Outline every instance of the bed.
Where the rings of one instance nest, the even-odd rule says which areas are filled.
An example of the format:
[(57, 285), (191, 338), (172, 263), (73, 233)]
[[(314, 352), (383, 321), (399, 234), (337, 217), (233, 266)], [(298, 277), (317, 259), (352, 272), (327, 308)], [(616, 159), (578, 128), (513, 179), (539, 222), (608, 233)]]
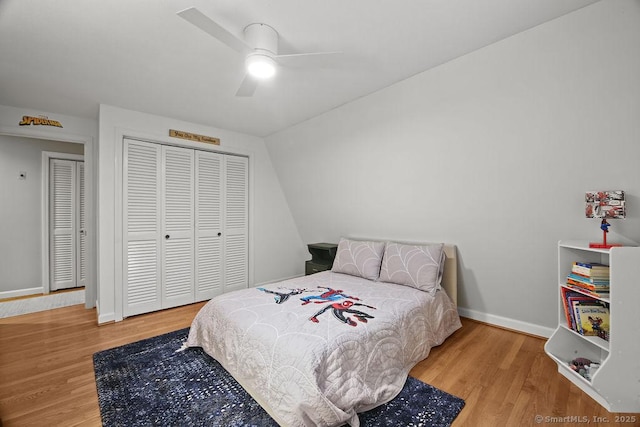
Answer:
[(456, 251), (454, 246), (441, 244), (422, 245), (341, 239), (332, 270), (292, 279), (256, 288), (250, 288), (221, 295), (208, 302), (194, 318), (186, 345), (199, 347), (216, 359), (279, 424), (285, 426), (359, 426), (358, 413), (388, 402), (401, 391), (411, 367), (428, 356), (431, 348), (440, 344), (461, 326), (456, 307)]

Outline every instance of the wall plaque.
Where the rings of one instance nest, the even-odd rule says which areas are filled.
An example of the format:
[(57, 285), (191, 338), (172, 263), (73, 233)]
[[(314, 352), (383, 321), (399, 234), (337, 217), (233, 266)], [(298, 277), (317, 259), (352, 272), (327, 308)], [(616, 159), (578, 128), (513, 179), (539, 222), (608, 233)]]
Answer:
[(59, 121), (49, 119), (47, 116), (23, 116), (21, 121), (19, 123), (20, 126), (35, 125), (53, 126), (55, 127), (64, 128)]
[(202, 135), (171, 129), (169, 131), (169, 136), (188, 140), (217, 145), (220, 145), (220, 139), (218, 138)]

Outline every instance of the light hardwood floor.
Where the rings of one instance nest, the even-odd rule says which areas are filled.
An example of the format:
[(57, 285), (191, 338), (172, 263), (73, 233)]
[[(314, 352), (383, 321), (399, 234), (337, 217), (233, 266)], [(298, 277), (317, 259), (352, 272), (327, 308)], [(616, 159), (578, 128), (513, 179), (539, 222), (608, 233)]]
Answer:
[[(94, 352), (187, 327), (203, 303), (129, 318), (122, 322), (97, 327), (95, 311), (76, 306), (19, 316), (0, 320), (0, 416), (2, 427), (21, 426), (99, 426), (100, 421), (92, 358)], [(565, 417), (587, 418), (591, 425), (640, 425), (640, 414), (634, 414), (636, 422), (615, 423), (617, 414), (609, 413), (558, 373), (556, 366), (544, 353), (542, 339), (463, 319), (463, 327), (442, 345), (433, 349), (429, 357), (417, 365), (411, 372), (414, 377), (466, 400), (466, 405), (452, 426), (492, 426), (579, 425), (563, 421)], [(542, 417), (542, 423), (536, 422), (536, 416)]]

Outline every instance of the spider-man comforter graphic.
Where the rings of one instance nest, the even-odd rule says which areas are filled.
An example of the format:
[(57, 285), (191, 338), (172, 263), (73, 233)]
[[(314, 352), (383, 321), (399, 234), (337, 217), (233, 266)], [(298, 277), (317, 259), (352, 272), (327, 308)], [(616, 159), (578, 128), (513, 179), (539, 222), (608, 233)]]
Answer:
[[(356, 309), (357, 305), (372, 309), (376, 308), (369, 305), (351, 301), (352, 300), (361, 300), (357, 297), (347, 295), (342, 292), (344, 291), (321, 286), (318, 286), (319, 295), (313, 295), (300, 298), (302, 305), (308, 304), (313, 301), (317, 304), (324, 304), (324, 307), (310, 317), (309, 320), (318, 323), (318, 316), (327, 311), (333, 312), (334, 317), (347, 325), (356, 326), (356, 322), (352, 320), (349, 314), (353, 314), (356, 319), (364, 323), (375, 317)], [(313, 292), (315, 291), (302, 288), (297, 288), (293, 289), (280, 287), (276, 290), (272, 290), (264, 288), (257, 288), (258, 290), (275, 295), (274, 299), (277, 304), (281, 304), (288, 300), (292, 295), (298, 295), (307, 292)], [(345, 298), (346, 300), (338, 301)]]
[(344, 424), (359, 425), (357, 414), (389, 401), (397, 395), (403, 386), (409, 371), (417, 362), (427, 357), (431, 348), (441, 343), (461, 325), (456, 309), (444, 292), (437, 292), (434, 296), (411, 287), (379, 282), (327, 271), (258, 288), (247, 289), (222, 295), (207, 303), (193, 321), (187, 345), (201, 347), (224, 366), (279, 424), (290, 426), (340, 426)]

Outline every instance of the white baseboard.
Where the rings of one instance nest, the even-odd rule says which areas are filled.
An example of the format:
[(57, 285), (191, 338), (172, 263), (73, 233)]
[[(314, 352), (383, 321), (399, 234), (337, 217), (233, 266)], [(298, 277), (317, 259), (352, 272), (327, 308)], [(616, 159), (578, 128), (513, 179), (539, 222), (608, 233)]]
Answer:
[(35, 288), (30, 288), (8, 291), (0, 291), (0, 299), (14, 298), (18, 297), (34, 295), (43, 295), (44, 291), (43, 287), (33, 287)]
[[(107, 313), (101, 313), (100, 308), (99, 302), (100, 301), (96, 300), (96, 305), (97, 319), (98, 325), (115, 322), (116, 321), (115, 312)], [(120, 321), (122, 320), (121, 318)]]
[(26, 298), (15, 298), (7, 301), (3, 301), (0, 305), (0, 318), (12, 317), (30, 313), (40, 312), (54, 309), (76, 305), (83, 304), (85, 299), (85, 294), (84, 289), (71, 292), (67, 292), (43, 295), (41, 294)]
[(115, 322), (115, 313), (109, 313), (105, 314), (99, 314), (98, 317), (98, 324), (100, 325), (102, 324)]
[(495, 315), (484, 313), (469, 309), (458, 307), (458, 312), (460, 316), (476, 320), (493, 325), (545, 338), (549, 338), (555, 330), (555, 329), (513, 319)]

